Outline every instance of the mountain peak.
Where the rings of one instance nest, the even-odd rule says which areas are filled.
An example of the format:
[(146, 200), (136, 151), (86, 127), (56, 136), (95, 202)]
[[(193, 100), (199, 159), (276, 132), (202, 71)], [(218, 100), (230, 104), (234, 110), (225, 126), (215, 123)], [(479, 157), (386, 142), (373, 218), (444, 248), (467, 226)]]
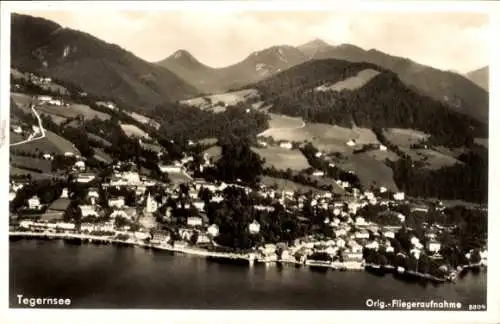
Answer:
[(317, 47), (322, 47), (331, 46), (323, 40), (318, 38), (316, 38), (300, 46)]

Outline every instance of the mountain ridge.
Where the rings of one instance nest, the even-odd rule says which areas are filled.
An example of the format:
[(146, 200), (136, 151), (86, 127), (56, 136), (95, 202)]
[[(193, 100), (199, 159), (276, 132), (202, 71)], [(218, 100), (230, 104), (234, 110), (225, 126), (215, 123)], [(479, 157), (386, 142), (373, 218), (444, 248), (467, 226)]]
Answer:
[(146, 109), (150, 109), (161, 103), (183, 99), (199, 93), (198, 89), (187, 83), (174, 73), (138, 58), (132, 53), (117, 45), (108, 43), (86, 33), (63, 27), (56, 23), (46, 19), (17, 14), (12, 14), (11, 27), (12, 39), (11, 50), (12, 66), (24, 71), (37, 73), (73, 83), (89, 93), (118, 99)]

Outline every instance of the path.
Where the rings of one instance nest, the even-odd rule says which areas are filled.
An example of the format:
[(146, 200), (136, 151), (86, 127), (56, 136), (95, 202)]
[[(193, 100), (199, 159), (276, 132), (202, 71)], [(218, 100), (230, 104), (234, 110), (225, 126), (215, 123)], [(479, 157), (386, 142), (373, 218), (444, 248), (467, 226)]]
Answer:
[(38, 121), (39, 127), (41, 134), (39, 137), (33, 138), (29, 138), (26, 140), (21, 141), (16, 143), (10, 144), (11, 147), (20, 145), (32, 142), (43, 138), (46, 136), (45, 131), (42, 124), (41, 119), (37, 111), (34, 109), (35, 105), (33, 104), (32, 103), (31, 108), (34, 114)]

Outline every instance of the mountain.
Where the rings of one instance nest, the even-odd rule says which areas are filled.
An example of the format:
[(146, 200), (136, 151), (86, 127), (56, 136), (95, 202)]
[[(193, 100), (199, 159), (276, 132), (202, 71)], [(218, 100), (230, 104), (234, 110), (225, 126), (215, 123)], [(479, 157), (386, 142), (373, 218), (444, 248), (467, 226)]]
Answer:
[(320, 39), (315, 39), (313, 40), (308, 42), (297, 47), (308, 59), (313, 58), (318, 52), (329, 48), (330, 46), (329, 44), (324, 41)]
[(442, 102), (422, 94), (400, 80), (397, 74), (389, 70), (370, 63), (363, 62), (357, 63), (333, 59), (309, 61), (291, 68), (252, 85), (257, 88), (264, 103), (272, 105), (270, 112), (300, 117), (308, 121), (333, 124), (348, 127), (355, 125), (374, 129), (387, 128), (401, 128), (418, 130), (433, 135), (432, 141), (437, 145), (461, 146), (472, 142), (474, 137), (487, 137), (487, 125), (468, 116), (457, 112)]
[(145, 61), (116, 45), (107, 43), (83, 32), (65, 28), (54, 22), (40, 18), (17, 14), (11, 14), (11, 66), (20, 70), (37, 73), (77, 85), (85, 91), (94, 95), (118, 100), (141, 108), (148, 109), (165, 102), (178, 100), (197, 95), (199, 91), (184, 81), (172, 72)]
[(468, 78), (479, 86), (486, 90), (487, 91), (489, 91), (489, 68), (490, 67), (486, 66), (485, 67), (472, 71), (466, 74), (467, 78)]
[(181, 50), (176, 52), (164, 60), (157, 63), (159, 65), (175, 73), (187, 82), (205, 92), (216, 92), (225, 91), (231, 88), (236, 88), (264, 79), (264, 78), (301, 63), (307, 60), (306, 56), (298, 49), (294, 47), (285, 45), (281, 46), (276, 46), (260, 51), (254, 52), (240, 62), (226, 67), (218, 68), (211, 68), (201, 63), (197, 60), (188, 52)]
[(337, 46), (325, 45), (325, 43), (316, 41), (306, 47), (305, 55), (315, 52), (314, 56), (310, 59), (333, 59), (344, 60), (352, 62), (368, 62), (392, 71), (396, 73), (405, 84), (435, 99), (446, 103), (452, 107), (455, 111), (463, 113), (473, 117), (483, 122), (488, 121), (489, 97), (488, 92), (460, 74), (452, 72), (440, 70), (414, 62), (409, 59), (390, 55), (374, 49), (366, 50), (356, 46), (348, 44), (342, 44)]

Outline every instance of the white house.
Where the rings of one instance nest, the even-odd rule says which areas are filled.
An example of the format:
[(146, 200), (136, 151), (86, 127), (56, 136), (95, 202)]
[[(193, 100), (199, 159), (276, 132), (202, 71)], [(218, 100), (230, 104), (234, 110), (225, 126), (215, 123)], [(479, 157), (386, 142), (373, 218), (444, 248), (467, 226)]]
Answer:
[(41, 95), (42, 96), (38, 96), (38, 100), (44, 102), (48, 102), (52, 100), (52, 97), (51, 96), (47, 96)]
[(385, 252), (388, 253), (394, 253), (394, 247), (393, 247), (390, 245), (385, 247)]
[(392, 231), (384, 231), (383, 234), (384, 237), (391, 238), (395, 238), (395, 233)]
[(405, 215), (404, 215), (400, 213), (397, 215), (397, 216), (400, 221), (403, 222), (404, 222), (406, 218)]
[(410, 238), (410, 243), (414, 246), (415, 246), (419, 243), (419, 239), (417, 237), (413, 236)]
[(281, 148), (290, 149), (294, 148), (293, 147), (292, 143), (288, 142), (281, 142), (280, 145)]
[(315, 153), (315, 157), (318, 158), (320, 158), (322, 156), (322, 152), (319, 152), (319, 151)]
[(194, 200), (193, 205), (197, 210), (202, 211), (203, 211), (205, 206), (205, 202), (203, 201), (195, 201)]
[(387, 146), (380, 144), (379, 146), (379, 150), (382, 151), (387, 151)]
[(382, 185), (379, 189), (380, 193), (384, 193), (387, 192), (387, 188), (383, 186)]
[(115, 210), (111, 213), (110, 217), (111, 219), (115, 219), (117, 217), (121, 217), (127, 219), (131, 219), (131, 218), (125, 211), (121, 210)]
[(76, 163), (75, 161), (74, 168), (80, 170), (84, 170), (85, 168), (85, 162), (83, 161), (77, 161)]
[(440, 251), (441, 245), (438, 241), (432, 240), (428, 242), (426, 247), (429, 252), (436, 253)]
[(9, 202), (11, 202), (15, 199), (16, 195), (16, 192), (12, 191), (10, 191), (9, 194)]
[(89, 173), (83, 174), (83, 173), (78, 175), (77, 182), (82, 183), (87, 183), (95, 179), (95, 175), (93, 174), (87, 174)]
[(372, 241), (364, 246), (367, 248), (370, 249), (377, 251), (379, 248), (379, 243), (376, 241)]
[(53, 156), (52, 155), (48, 153), (44, 153), (42, 157), (44, 158), (42, 159), (48, 160), (52, 160), (53, 158)]
[(109, 207), (120, 208), (124, 207), (125, 203), (125, 201), (124, 197), (120, 196), (121, 197), (111, 198), (109, 199), (108, 203)]
[(217, 225), (215, 224), (213, 224), (209, 226), (207, 230), (207, 233), (213, 237), (219, 236), (218, 235), (219, 233), (219, 229)]
[(410, 251), (410, 255), (411, 253), (414, 257), (414, 258), (418, 260), (420, 257), (421, 252), (420, 249), (414, 248), (411, 250)]
[(358, 231), (355, 233), (355, 237), (358, 239), (368, 239), (369, 237), (369, 232), (367, 231)]
[(79, 205), (82, 215), (82, 217), (86, 217), (91, 216), (98, 217), (98, 214), (94, 206), (92, 205)]
[(356, 216), (355, 224), (358, 226), (363, 226), (367, 225), (367, 223), (365, 219), (363, 217), (359, 216), (357, 218)]
[(321, 171), (317, 170), (319, 171), (315, 171), (311, 174), (314, 176), (316, 176), (320, 177), (324, 176), (324, 172), (322, 171)]
[(56, 224), (56, 226), (58, 229), (67, 230), (74, 230), (75, 228), (75, 224), (71, 223), (60, 222)]
[(72, 152), (66, 152), (65, 151), (64, 156), (74, 156), (74, 153)]
[(352, 147), (356, 145), (355, 141), (352, 139), (350, 139), (346, 144), (347, 146)]
[(397, 194), (396, 192), (393, 196), (393, 199), (396, 200), (401, 201), (405, 199), (405, 193), (403, 192), (398, 192)]
[(335, 242), (336, 246), (338, 246), (340, 248), (344, 248), (346, 244), (345, 240), (344, 240), (341, 238), (337, 238)]
[(249, 224), (249, 232), (252, 234), (256, 234), (260, 232), (260, 225), (255, 219), (253, 222)]
[(161, 172), (166, 173), (180, 173), (184, 170), (183, 169), (182, 165), (169, 165), (159, 164), (158, 167)]
[(29, 199), (28, 200), (28, 207), (31, 209), (40, 209), (41, 206), (39, 198), (36, 196), (34, 196)]
[(201, 217), (193, 216), (187, 218), (187, 225), (190, 226), (201, 226), (202, 224), (202, 219)]
[(22, 133), (22, 129), (21, 127), (16, 125), (17, 126), (13, 126), (13, 132), (17, 134), (21, 134)]

